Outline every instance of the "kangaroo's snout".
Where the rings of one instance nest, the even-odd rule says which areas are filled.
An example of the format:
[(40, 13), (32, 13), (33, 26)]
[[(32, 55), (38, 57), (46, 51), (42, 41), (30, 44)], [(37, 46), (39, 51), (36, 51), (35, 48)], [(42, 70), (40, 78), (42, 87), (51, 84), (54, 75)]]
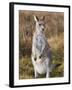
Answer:
[(37, 59), (38, 58), (34, 58), (35, 62)]
[(42, 31), (44, 31), (44, 28), (42, 28)]

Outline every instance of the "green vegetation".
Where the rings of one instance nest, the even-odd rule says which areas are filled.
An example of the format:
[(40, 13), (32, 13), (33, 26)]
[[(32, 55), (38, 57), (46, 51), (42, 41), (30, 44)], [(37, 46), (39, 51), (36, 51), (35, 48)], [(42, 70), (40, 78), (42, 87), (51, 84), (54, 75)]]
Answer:
[(34, 77), (34, 73), (33, 66), (31, 60), (32, 59), (28, 57), (24, 57), (20, 59), (19, 66), (20, 72), (19, 70), (20, 75), (19, 78), (22, 79), (29, 79)]

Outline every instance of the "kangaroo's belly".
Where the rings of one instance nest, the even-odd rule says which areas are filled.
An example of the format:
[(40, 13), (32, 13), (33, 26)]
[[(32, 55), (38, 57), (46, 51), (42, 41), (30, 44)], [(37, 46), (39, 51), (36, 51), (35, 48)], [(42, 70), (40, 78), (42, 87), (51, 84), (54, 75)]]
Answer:
[(42, 74), (46, 73), (47, 69), (47, 68), (46, 64), (42, 63), (43, 64), (36, 64), (35, 67), (38, 73), (41, 74)]
[(42, 61), (40, 60), (36, 61), (35, 61), (33, 65), (34, 65), (34, 67), (39, 74), (43, 74), (47, 72), (48, 65), (47, 64), (47, 60)]

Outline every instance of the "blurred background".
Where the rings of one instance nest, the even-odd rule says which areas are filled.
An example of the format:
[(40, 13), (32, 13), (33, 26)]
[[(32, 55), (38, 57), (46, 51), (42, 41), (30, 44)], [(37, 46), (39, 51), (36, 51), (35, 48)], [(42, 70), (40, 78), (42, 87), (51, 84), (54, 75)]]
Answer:
[(61, 65), (53, 70), (54, 71), (50, 73), (50, 77), (52, 78), (53, 77), (63, 77), (64, 71), (64, 13), (62, 12), (53, 12), (37, 11), (30, 11), (20, 10), (19, 13), (19, 79), (30, 79), (34, 78), (34, 71), (33, 66), (31, 61), (31, 57), (32, 43), (33, 34), (35, 31), (35, 22), (33, 16), (36, 15), (40, 20), (44, 15), (45, 17), (44, 21), (45, 25), (45, 35), (52, 50), (52, 61), (54, 62), (51, 62), (57, 64), (61, 64)]

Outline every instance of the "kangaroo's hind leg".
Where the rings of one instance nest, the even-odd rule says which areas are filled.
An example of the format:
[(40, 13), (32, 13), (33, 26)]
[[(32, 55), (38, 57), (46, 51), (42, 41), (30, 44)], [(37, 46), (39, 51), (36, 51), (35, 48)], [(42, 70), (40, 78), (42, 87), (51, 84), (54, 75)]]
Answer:
[(50, 74), (50, 64), (49, 66), (50, 62), (49, 64), (50, 61), (47, 57), (46, 62), (46, 69), (47, 67), (46, 74), (46, 78), (49, 78)]
[(49, 66), (47, 67), (46, 78), (49, 78), (50, 74)]
[(36, 62), (34, 57), (32, 55), (32, 61), (34, 68), (34, 74), (35, 76), (33, 77), (37, 78), (38, 76), (38, 71), (37, 73), (36, 69), (35, 65), (36, 67)]
[(35, 68), (34, 72), (35, 70), (35, 78), (38, 78), (38, 73)]

